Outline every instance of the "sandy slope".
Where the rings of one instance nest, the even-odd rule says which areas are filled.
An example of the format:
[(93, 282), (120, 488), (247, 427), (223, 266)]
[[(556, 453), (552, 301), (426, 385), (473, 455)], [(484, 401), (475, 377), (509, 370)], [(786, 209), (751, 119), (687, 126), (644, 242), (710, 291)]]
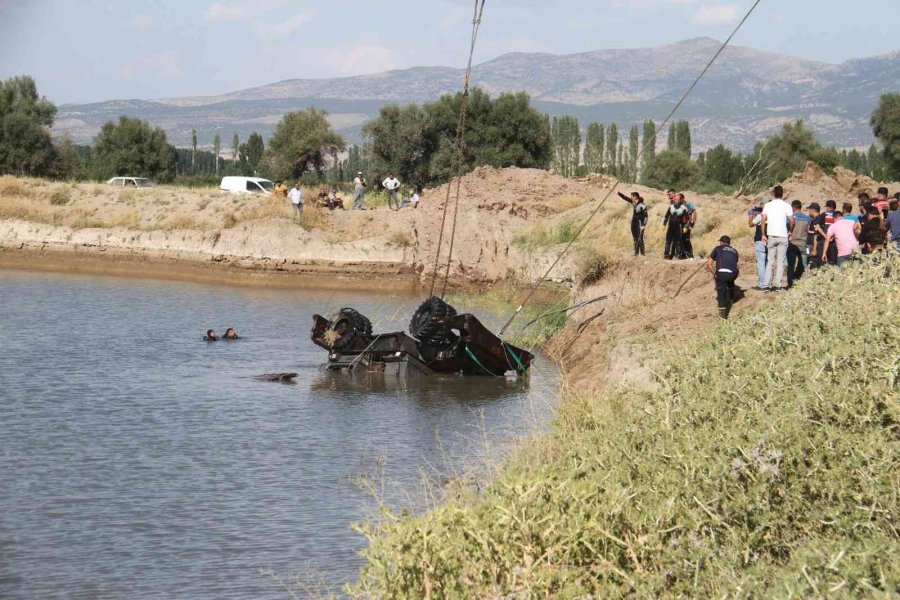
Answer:
[[(6, 266), (46, 264), (57, 269), (99, 263), (117, 263), (119, 272), (136, 272), (150, 268), (162, 274), (184, 268), (221, 273), (268, 274), (287, 284), (293, 275), (320, 278), (320, 285), (335, 280), (339, 285), (374, 286), (377, 281), (413, 287), (431, 280), (448, 186), (426, 190), (420, 207), (393, 212), (384, 207), (360, 211), (310, 211), (299, 217), (284, 200), (231, 195), (213, 189), (191, 190), (169, 187), (142, 190), (121, 190), (98, 184), (57, 184), (4, 177), (0, 181), (0, 260)], [(458, 218), (450, 272), (453, 284), (479, 286), (513, 278), (528, 282), (543, 273), (562, 248), (559, 231), (578, 227), (610, 190), (611, 179), (599, 175), (571, 181), (542, 170), (480, 168), (461, 179)], [(551, 279), (569, 283), (575, 281), (579, 252), (591, 246), (613, 256), (629, 255), (629, 207), (613, 193), (570, 254), (554, 270)], [(745, 211), (753, 199), (687, 194), (699, 206), (700, 222), (693, 238), (696, 252), (707, 252), (721, 233), (729, 233), (747, 257), (751, 254)], [(842, 170), (832, 179), (813, 167), (786, 182), (789, 198), (852, 200), (858, 191), (876, 185)], [(661, 255), (662, 235), (659, 223), (666, 204), (660, 191), (629, 185), (643, 195), (651, 205), (651, 224), (646, 234), (649, 254)], [(439, 271), (443, 274), (455, 205), (453, 185)]]

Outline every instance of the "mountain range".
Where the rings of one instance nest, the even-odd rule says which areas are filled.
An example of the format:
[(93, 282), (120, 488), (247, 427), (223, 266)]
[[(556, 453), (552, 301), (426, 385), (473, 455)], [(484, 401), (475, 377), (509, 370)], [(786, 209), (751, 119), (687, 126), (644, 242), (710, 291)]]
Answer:
[[(900, 52), (834, 64), (807, 60), (745, 47), (729, 46), (675, 116), (690, 121), (695, 152), (720, 143), (737, 150), (747, 150), (791, 119), (804, 118), (824, 143), (841, 147), (866, 147), (874, 141), (868, 119), (881, 94), (900, 90)], [(379, 108), (389, 103), (425, 103), (461, 89), (464, 70), (447, 67), (417, 67), (369, 75), (323, 79), (292, 79), (222, 95), (148, 100), (116, 100), (89, 104), (60, 106), (53, 133), (68, 133), (76, 143), (88, 143), (105, 122), (122, 114), (139, 117), (163, 128), (174, 145), (189, 146), (191, 129), (197, 129), (199, 144), (208, 147), (217, 132), (227, 146), (236, 131), (243, 141), (254, 130), (268, 137), (284, 113), (313, 106), (329, 112), (332, 125), (352, 143), (360, 142), (362, 125), (377, 116)], [(697, 38), (653, 48), (601, 50), (575, 54), (511, 53), (473, 67), (472, 83), (490, 93), (526, 91), (537, 109), (553, 115), (576, 115), (584, 128), (589, 121), (614, 122), (626, 129), (647, 119), (661, 121), (722, 44), (710, 38)]]

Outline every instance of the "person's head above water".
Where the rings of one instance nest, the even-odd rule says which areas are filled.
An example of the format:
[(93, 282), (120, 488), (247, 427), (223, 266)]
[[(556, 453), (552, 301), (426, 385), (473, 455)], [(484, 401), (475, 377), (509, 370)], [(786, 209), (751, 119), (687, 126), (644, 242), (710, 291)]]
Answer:
[(226, 330), (224, 337), (230, 339), (237, 338), (237, 335), (234, 329), (229, 327)]
[(213, 340), (218, 339), (216, 334), (214, 330), (210, 329), (206, 331), (206, 335), (207, 339)]

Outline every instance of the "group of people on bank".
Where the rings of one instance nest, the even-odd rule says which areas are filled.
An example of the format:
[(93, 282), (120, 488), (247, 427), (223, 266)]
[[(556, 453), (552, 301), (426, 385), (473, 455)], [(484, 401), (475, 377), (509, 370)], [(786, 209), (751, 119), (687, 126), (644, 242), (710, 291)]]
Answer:
[[(398, 210), (402, 207), (410, 205), (416, 209), (420, 201), (420, 191), (418, 187), (412, 186), (405, 197), (399, 198), (401, 183), (392, 173), (388, 173), (381, 185), (386, 195), (389, 209)], [(298, 212), (302, 212), (304, 208), (303, 190), (299, 181), (289, 190), (282, 180), (278, 180), (273, 189), (274, 193), (290, 200), (291, 204)], [(320, 205), (328, 210), (345, 209), (343, 200), (338, 196), (336, 188), (328, 186), (318, 193), (318, 200)], [(353, 181), (353, 190), (352, 209), (357, 210), (362, 209), (364, 197), (367, 191), (367, 183), (363, 173), (359, 171)]]
[[(698, 215), (697, 206), (693, 203), (686, 200), (684, 194), (678, 193), (673, 189), (669, 189), (666, 193), (669, 203), (662, 222), (665, 238), (664, 259), (693, 260), (693, 250), (691, 238), (692, 231), (697, 223)], [(645, 233), (649, 218), (648, 206), (638, 192), (631, 192), (630, 196), (618, 192), (619, 197), (630, 204), (632, 208), (631, 231), (633, 242), (634, 256), (645, 255)]]
[[(765, 292), (775, 292), (788, 289), (808, 270), (821, 268), (830, 265), (841, 267), (861, 254), (890, 251), (900, 252), (900, 192), (889, 200), (887, 188), (880, 187), (874, 199), (864, 192), (858, 196), (858, 211), (848, 202), (843, 203), (839, 211), (835, 200), (825, 200), (824, 210), (819, 202), (809, 202), (804, 213), (802, 201), (785, 202), (783, 186), (775, 186), (772, 191), (772, 198), (761, 205), (751, 208), (748, 214), (748, 226), (754, 227), (754, 247), (757, 269), (757, 285), (753, 288)], [(723, 236), (719, 245), (708, 258), (707, 266), (715, 278), (719, 311), (721, 318), (727, 318), (733, 300), (737, 270), (737, 251), (733, 249), (727, 236)]]
[[(789, 288), (809, 270), (831, 265), (841, 267), (857, 255), (890, 250), (900, 252), (900, 192), (890, 199), (888, 188), (880, 187), (874, 199), (867, 193), (859, 193), (857, 211), (850, 202), (842, 203), (839, 211), (835, 200), (825, 200), (824, 207), (818, 202), (810, 202), (804, 210), (802, 201), (785, 202), (783, 186), (775, 186), (772, 191), (772, 198), (748, 210), (748, 226), (754, 227), (754, 248), (757, 270), (757, 284), (754, 289), (766, 292), (774, 292)], [(696, 205), (686, 201), (684, 195), (669, 188), (667, 195), (669, 202), (662, 223), (665, 234), (664, 259), (693, 259), (691, 233), (697, 223), (698, 213)], [(733, 303), (739, 269), (739, 254), (733, 247), (729, 236), (722, 236), (717, 247), (708, 256), (706, 266), (715, 279), (719, 313), (722, 318), (727, 318)], [(632, 205), (631, 230), (635, 256), (645, 254), (644, 237), (649, 218), (647, 204), (638, 192), (632, 192), (629, 197), (622, 193), (617, 194)]]

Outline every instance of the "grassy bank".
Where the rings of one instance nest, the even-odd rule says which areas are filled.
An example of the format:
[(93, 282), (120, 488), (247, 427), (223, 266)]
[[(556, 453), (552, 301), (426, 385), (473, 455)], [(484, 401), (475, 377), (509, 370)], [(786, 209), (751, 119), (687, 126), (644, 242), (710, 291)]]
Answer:
[(705, 334), (664, 358), (660, 392), (639, 394), (626, 390), (596, 398), (566, 397), (552, 433), (517, 450), (492, 483), (479, 492), (464, 491), (420, 517), (405, 519), (390, 515), (364, 530), (369, 537), (368, 562), (354, 591), (363, 596), (417, 598), (437, 597), (658, 596), (721, 597), (830, 597), (891, 596), (900, 593), (900, 534), (897, 527), (900, 487), (900, 256), (860, 262), (841, 271), (829, 268), (803, 280), (793, 291)]

